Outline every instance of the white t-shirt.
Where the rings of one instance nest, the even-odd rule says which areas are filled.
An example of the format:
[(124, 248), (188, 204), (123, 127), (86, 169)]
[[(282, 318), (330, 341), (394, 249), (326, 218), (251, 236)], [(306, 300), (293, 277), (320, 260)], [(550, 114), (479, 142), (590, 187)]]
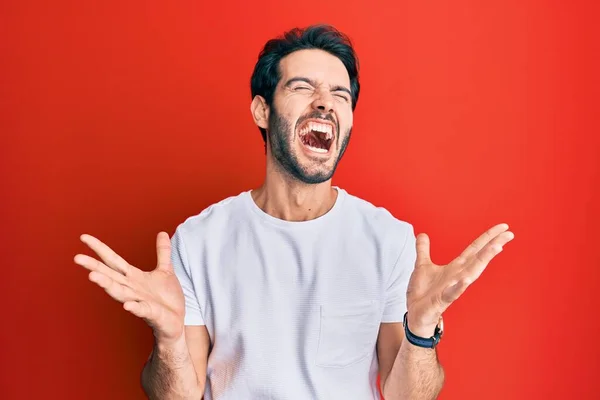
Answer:
[(208, 361), (205, 400), (284, 399), (368, 400), (380, 398), (376, 381), (378, 373), (376, 343), (380, 322), (401, 322), (406, 309), (406, 288), (416, 260), (415, 237), (412, 225), (394, 218), (386, 209), (375, 206), (336, 187), (338, 196), (331, 210), (319, 218), (302, 222), (290, 222), (272, 217), (261, 210), (247, 191), (214, 204), (179, 225), (172, 239), (174, 268), (183, 288), (186, 301), (185, 325), (206, 325), (212, 346)]

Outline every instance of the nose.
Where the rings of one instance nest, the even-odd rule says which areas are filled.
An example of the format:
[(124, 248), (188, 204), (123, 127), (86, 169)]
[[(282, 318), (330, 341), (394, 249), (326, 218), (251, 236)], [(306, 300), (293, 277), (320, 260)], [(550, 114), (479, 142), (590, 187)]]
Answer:
[(323, 112), (329, 113), (333, 113), (334, 100), (332, 95), (329, 91), (325, 90), (321, 90), (317, 93), (313, 103), (313, 108), (317, 109)]

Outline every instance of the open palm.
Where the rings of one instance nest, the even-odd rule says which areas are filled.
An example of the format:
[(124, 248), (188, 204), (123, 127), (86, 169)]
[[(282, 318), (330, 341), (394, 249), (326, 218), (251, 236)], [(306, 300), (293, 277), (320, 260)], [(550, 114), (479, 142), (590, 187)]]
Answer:
[(460, 255), (447, 265), (437, 265), (432, 262), (430, 256), (430, 244), (428, 236), (422, 233), (418, 235), (416, 244), (417, 258), (414, 270), (410, 279), (407, 292), (407, 307), (415, 327), (424, 327), (424, 331), (430, 335), (442, 314), (450, 305), (462, 295), (465, 291), (482, 273), (493, 258), (502, 251), (503, 246), (514, 238), (514, 234), (508, 230), (508, 224), (499, 224), (489, 229), (469, 245)]
[(152, 327), (157, 338), (168, 340), (176, 340), (183, 334), (184, 326), (184, 311), (185, 306), (183, 292), (178, 280), (174, 273), (170, 258), (171, 254), (171, 243), (167, 233), (163, 232), (158, 234), (156, 243), (158, 260), (156, 268), (148, 273), (131, 265), (110, 248), (95, 237), (88, 235), (82, 235), (81, 240), (97, 254), (102, 262), (90, 256), (79, 254), (75, 256), (74, 261), (90, 271), (89, 279), (101, 287), (114, 299), (122, 303), (125, 310), (143, 319)]

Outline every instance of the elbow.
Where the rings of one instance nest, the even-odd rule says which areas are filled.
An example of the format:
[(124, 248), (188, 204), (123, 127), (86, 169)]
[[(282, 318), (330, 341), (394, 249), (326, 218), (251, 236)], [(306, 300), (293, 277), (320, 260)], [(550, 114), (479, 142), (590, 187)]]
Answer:
[(151, 356), (144, 365), (140, 374), (140, 385), (147, 398), (150, 400), (158, 400), (160, 396), (156, 392), (156, 387), (154, 382), (151, 376), (152, 373)]
[(140, 385), (143, 391), (149, 399), (152, 399), (152, 397), (150, 389), (148, 382), (148, 363), (147, 361), (144, 365), (140, 374)]
[(418, 378), (414, 377), (403, 382), (395, 382), (381, 381), (381, 394), (384, 399), (389, 400), (437, 400), (445, 383), (445, 372), (443, 367), (438, 363), (434, 368), (427, 371)]
[(444, 385), (445, 381), (445, 371), (441, 364), (438, 364), (438, 376), (437, 378), (433, 396), (432, 399), (437, 399)]

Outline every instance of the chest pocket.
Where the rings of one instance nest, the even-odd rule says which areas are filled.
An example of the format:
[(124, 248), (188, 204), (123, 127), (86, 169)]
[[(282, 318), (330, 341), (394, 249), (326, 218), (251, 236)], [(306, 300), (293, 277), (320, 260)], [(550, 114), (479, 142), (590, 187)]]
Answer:
[(376, 301), (363, 302), (340, 305), (321, 305), (320, 310), (320, 323), (319, 340), (316, 358), (316, 365), (323, 367), (343, 368), (358, 362), (373, 354), (375, 348), (379, 327), (379, 311)]

